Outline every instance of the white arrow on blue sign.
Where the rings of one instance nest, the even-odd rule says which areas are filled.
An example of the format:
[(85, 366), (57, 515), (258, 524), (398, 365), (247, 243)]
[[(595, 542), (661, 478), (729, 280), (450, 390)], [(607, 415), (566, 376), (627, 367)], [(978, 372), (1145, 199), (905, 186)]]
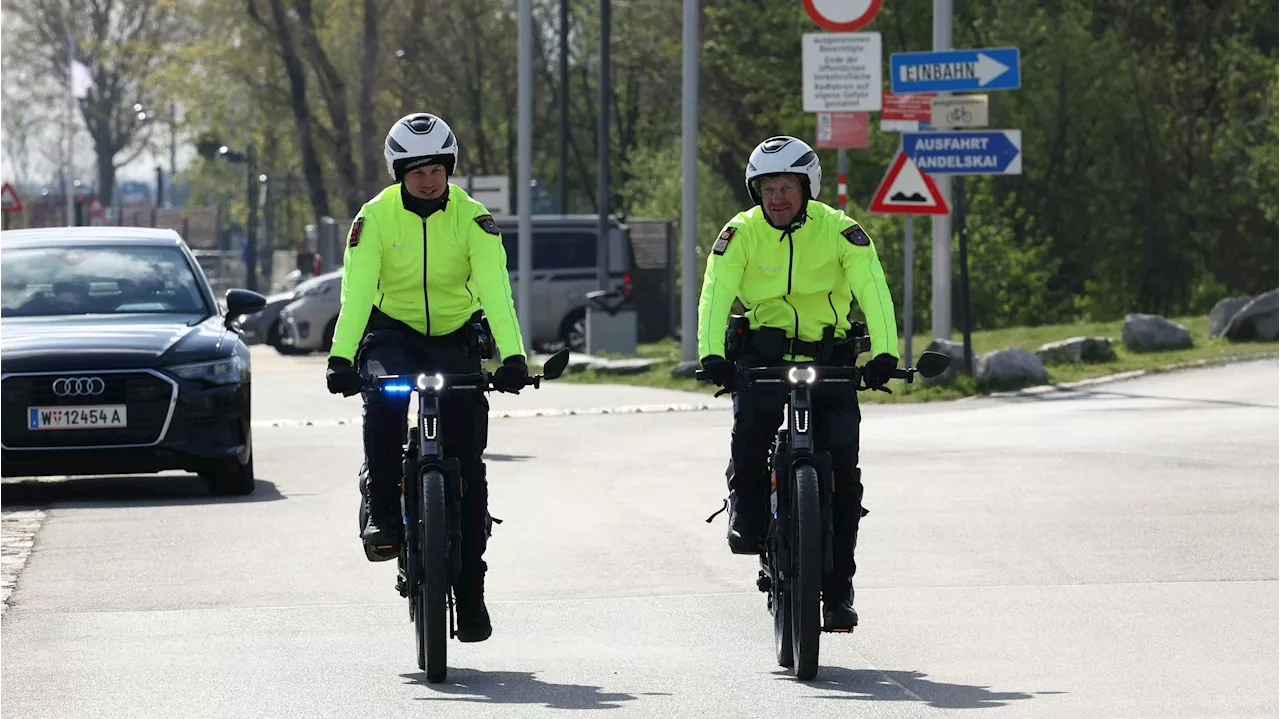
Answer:
[(921, 171), (934, 175), (943, 174), (966, 175), (1022, 175), (1021, 130), (979, 131), (908, 133), (902, 135), (902, 150)]
[(1020, 55), (1017, 47), (961, 50), (926, 52), (897, 53), (891, 54), (891, 91), (895, 94), (1000, 90), (1016, 89), (1020, 87)]

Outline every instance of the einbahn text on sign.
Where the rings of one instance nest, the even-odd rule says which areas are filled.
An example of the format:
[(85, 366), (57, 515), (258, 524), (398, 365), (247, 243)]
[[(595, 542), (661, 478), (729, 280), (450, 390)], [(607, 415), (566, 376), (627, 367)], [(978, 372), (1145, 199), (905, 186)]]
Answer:
[(891, 54), (891, 91), (896, 94), (931, 92), (954, 92), (1000, 90), (1010, 90), (1020, 88), (1020, 55), (1017, 47), (987, 49), (900, 53)]

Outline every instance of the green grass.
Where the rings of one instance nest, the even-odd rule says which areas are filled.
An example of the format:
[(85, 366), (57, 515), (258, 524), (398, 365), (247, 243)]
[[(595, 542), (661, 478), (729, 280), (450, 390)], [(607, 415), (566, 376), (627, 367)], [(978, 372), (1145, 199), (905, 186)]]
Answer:
[[(1103, 363), (1053, 364), (1045, 366), (1050, 383), (1064, 383), (1133, 370), (1163, 371), (1170, 365), (1230, 356), (1278, 352), (1276, 342), (1235, 342), (1209, 338), (1209, 320), (1207, 316), (1172, 318), (1186, 327), (1192, 335), (1193, 348), (1146, 353), (1129, 351), (1121, 341), (1121, 321), (1105, 322), (1087, 322), (973, 332), (971, 339), (975, 357), (994, 350), (1009, 347), (1021, 347), (1033, 352), (1045, 343), (1080, 336), (1110, 337), (1117, 357), (1114, 361)], [(646, 373), (626, 376), (608, 375), (595, 371), (567, 374), (558, 381), (585, 383), (613, 383), (666, 388), (713, 394), (717, 388), (691, 379), (675, 379), (670, 376), (670, 369), (680, 361), (680, 345), (675, 339), (640, 345), (635, 356), (659, 359), (659, 364)], [(953, 385), (925, 387), (918, 383), (908, 386), (900, 381), (891, 382), (892, 395), (876, 392), (862, 392), (863, 402), (911, 402), (949, 400), (989, 393), (992, 389), (980, 386), (972, 377), (962, 375)], [(912, 350), (917, 358), (930, 341), (928, 335), (916, 335), (913, 340)], [(963, 341), (959, 332), (952, 335), (953, 341)]]

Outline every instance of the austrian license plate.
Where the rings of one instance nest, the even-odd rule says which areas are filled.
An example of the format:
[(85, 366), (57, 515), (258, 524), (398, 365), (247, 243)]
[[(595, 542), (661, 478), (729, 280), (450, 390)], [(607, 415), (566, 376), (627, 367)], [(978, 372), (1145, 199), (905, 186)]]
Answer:
[(87, 405), (70, 407), (28, 407), (28, 430), (118, 428), (127, 427), (127, 405)]

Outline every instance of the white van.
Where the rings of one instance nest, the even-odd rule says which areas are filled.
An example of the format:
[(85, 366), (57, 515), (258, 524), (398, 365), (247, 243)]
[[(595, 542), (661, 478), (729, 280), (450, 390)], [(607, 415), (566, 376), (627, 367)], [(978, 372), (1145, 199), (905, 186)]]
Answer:
[[(597, 215), (534, 215), (532, 219), (533, 238), (532, 313), (530, 324), (533, 345), (545, 349), (566, 346), (577, 353), (585, 350), (587, 293), (597, 290), (597, 253), (598, 219)], [(630, 292), (634, 259), (626, 225), (611, 216), (608, 257), (609, 269), (609, 289)], [(513, 216), (495, 217), (502, 235), (513, 294), (518, 293), (518, 218)]]

